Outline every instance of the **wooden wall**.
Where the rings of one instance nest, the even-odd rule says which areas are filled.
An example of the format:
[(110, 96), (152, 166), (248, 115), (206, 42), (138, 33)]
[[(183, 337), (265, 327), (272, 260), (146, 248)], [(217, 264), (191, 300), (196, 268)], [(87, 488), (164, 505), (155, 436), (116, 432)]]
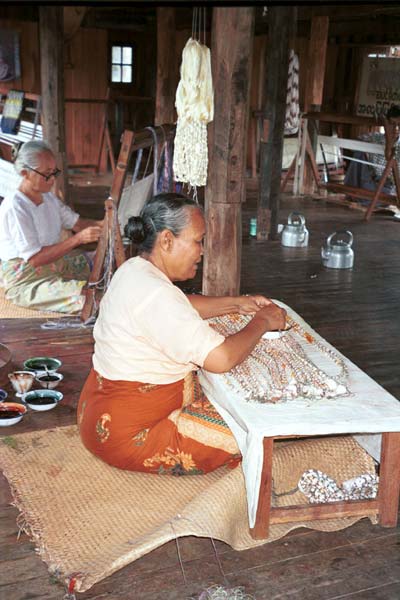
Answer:
[(38, 39), (38, 27), (37, 23), (26, 21), (19, 21), (0, 19), (0, 28), (7, 29), (12, 29), (19, 33), (20, 44), (21, 78), (8, 82), (2, 82), (2, 88), (13, 89), (22, 89), (22, 90), (40, 94), (40, 63)]
[[(69, 45), (69, 49), (65, 49), (65, 98), (82, 99), (100, 99), (105, 98), (107, 87), (107, 31), (98, 29), (80, 29), (75, 35)], [(98, 155), (100, 133), (104, 109), (103, 104), (73, 103), (67, 102), (65, 114), (66, 124), (67, 158), (69, 164), (96, 164)], [(104, 168), (105, 154), (102, 161)]]
[[(129, 101), (124, 104), (123, 117), (117, 128), (117, 111), (114, 103), (109, 110), (115, 153), (119, 147), (120, 129), (126, 127), (138, 128), (152, 123), (154, 116), (155, 76), (156, 70), (156, 47), (155, 30), (144, 33), (85, 28), (79, 30), (65, 47), (65, 98), (78, 98), (95, 99), (104, 98), (109, 84), (108, 78), (109, 62), (109, 45), (115, 39), (128, 36), (138, 44), (138, 68), (136, 84), (132, 89), (125, 91), (112, 87), (111, 95), (114, 99), (123, 94), (137, 97), (137, 103)], [(335, 112), (352, 112), (357, 87), (358, 71), (363, 50), (348, 43), (346, 36), (330, 37), (327, 49), (326, 68), (324, 87), (323, 109)], [(98, 104), (66, 103), (66, 135), (68, 164), (96, 164), (98, 153), (98, 144), (103, 107)], [(22, 78), (2, 85), (9, 88), (15, 88), (40, 94), (40, 66), (37, 22), (11, 19), (0, 19), (0, 27), (14, 29), (20, 33)], [(250, 110), (261, 109), (265, 76), (264, 71), (265, 50), (267, 41), (267, 35), (257, 35), (254, 39), (252, 78), (250, 93)], [(308, 34), (304, 32), (295, 39), (294, 48), (299, 55), (300, 65), (299, 88), (301, 110), (303, 107), (307, 66)], [(178, 29), (176, 33), (177, 86), (183, 48), (191, 33), (191, 29)], [(250, 125), (248, 149), (255, 131)], [(104, 153), (102, 167), (106, 167), (106, 158)], [(207, 42), (210, 47), (210, 32), (207, 33)], [(138, 97), (146, 97), (144, 101)]]
[[(107, 84), (107, 32), (103, 30), (96, 30), (86, 29), (79, 30), (70, 43), (70, 51), (65, 53), (67, 59), (71, 59), (72, 68), (67, 65), (65, 72), (65, 98), (103, 98), (106, 92)], [(67, 156), (69, 164), (83, 163), (97, 163), (98, 141), (100, 132), (102, 109), (101, 105), (79, 104), (66, 104), (66, 132)], [(38, 30), (38, 24), (30, 21), (0, 20), (0, 28), (15, 29), (20, 35), (20, 46), (21, 78), (2, 84), (2, 88), (13, 89), (20, 89), (27, 92), (40, 93), (40, 64)]]

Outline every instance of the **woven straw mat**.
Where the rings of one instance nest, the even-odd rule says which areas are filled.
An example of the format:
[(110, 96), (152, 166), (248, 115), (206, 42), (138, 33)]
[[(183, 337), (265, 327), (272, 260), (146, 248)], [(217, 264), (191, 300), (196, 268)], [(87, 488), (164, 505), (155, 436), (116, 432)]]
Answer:
[(54, 318), (70, 316), (63, 313), (54, 312), (48, 311), (43, 311), (34, 310), (27, 308), (21, 307), (14, 304), (5, 298), (5, 289), (0, 286), (0, 318)]
[[(11, 486), (15, 504), (20, 512), (18, 523), (31, 536), (42, 559), (47, 563), (49, 570), (67, 584), (74, 573), (76, 591), (84, 591), (119, 569), (177, 536), (194, 535), (222, 540), (236, 550), (243, 550), (281, 538), (294, 528), (303, 526), (326, 531), (342, 529), (356, 522), (360, 517), (301, 523), (272, 524), (268, 540), (253, 540), (249, 533), (244, 481), (240, 467), (232, 470), (224, 468), (203, 476), (181, 477), (162, 476), (122, 471), (107, 465), (89, 453), (81, 443), (77, 427), (73, 426), (8, 436), (0, 438), (0, 465)], [(326, 438), (314, 440), (278, 444), (274, 453), (274, 489), (281, 493), (296, 486), (299, 477), (307, 468), (317, 468), (325, 471), (339, 482), (360, 473), (374, 472), (373, 461), (352, 438)], [(288, 504), (298, 499), (304, 504), (306, 498), (299, 492), (300, 496), (280, 497), (279, 504)], [(300, 451), (294, 450), (297, 443)]]

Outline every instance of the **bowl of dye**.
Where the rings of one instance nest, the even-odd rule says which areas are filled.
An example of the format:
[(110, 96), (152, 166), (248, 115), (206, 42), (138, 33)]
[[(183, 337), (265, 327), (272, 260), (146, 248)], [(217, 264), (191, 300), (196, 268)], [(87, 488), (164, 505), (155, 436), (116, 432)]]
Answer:
[(279, 339), (286, 335), (292, 328), (292, 326), (285, 325), (287, 326), (284, 329), (280, 330), (274, 330), (265, 332), (262, 336), (263, 339), (270, 340), (274, 340)]
[(0, 402), (2, 402), (7, 398), (8, 394), (5, 390), (0, 388)]
[(2, 402), (0, 405), (0, 426), (8, 426), (13, 425), (21, 421), (24, 415), (27, 411), (27, 408), (23, 405), (18, 403), (8, 402)]
[(22, 396), (22, 401), (31, 409), (37, 411), (45, 411), (53, 409), (63, 398), (63, 394), (54, 390), (46, 389), (38, 389), (36, 390), (32, 390), (28, 392)]
[(41, 372), (36, 376), (36, 380), (43, 388), (48, 389), (53, 389), (57, 387), (59, 383), (63, 380), (63, 374), (56, 372), (52, 372)]
[(31, 371), (35, 371), (37, 375), (44, 373), (48, 371), (52, 372), (56, 371), (61, 367), (62, 363), (59, 359), (54, 358), (50, 357), (36, 357), (28, 359), (24, 362), (24, 368)]
[(15, 371), (7, 375), (13, 387), (17, 397), (21, 397), (24, 393), (28, 392), (31, 388), (36, 374), (31, 371), (24, 371)]

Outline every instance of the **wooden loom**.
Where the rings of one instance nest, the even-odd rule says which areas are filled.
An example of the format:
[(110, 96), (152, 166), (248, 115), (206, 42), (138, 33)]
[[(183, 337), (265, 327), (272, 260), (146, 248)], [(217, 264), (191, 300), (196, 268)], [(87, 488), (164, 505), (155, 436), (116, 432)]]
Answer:
[[(371, 118), (357, 117), (346, 115), (338, 115), (314, 112), (305, 114), (300, 127), (306, 132), (302, 137), (301, 150), (296, 154), (282, 183), (282, 192), (285, 187), (289, 178), (298, 167), (299, 155), (302, 155), (301, 168), (304, 168), (305, 157), (311, 161), (314, 179), (318, 188), (323, 187), (333, 192), (342, 193), (355, 198), (369, 198), (371, 202), (365, 215), (365, 220), (369, 220), (379, 199), (387, 203), (400, 202), (400, 180), (399, 167), (396, 157), (396, 145), (400, 132), (400, 118), (395, 118), (376, 120)], [(321, 182), (316, 164), (314, 153), (307, 132), (307, 118), (327, 122), (373, 126), (383, 125), (385, 130), (385, 146), (370, 142), (319, 135), (318, 142), (337, 146), (343, 148), (384, 155), (386, 164), (376, 190), (368, 190), (339, 183), (329, 182), (325, 183)], [(391, 171), (393, 172), (397, 195), (385, 194), (382, 190)], [(300, 173), (300, 181), (302, 181), (302, 173)]]
[[(114, 171), (113, 180), (109, 196), (105, 203), (105, 216), (95, 255), (94, 264), (88, 282), (85, 302), (81, 314), (81, 320), (85, 322), (95, 315), (100, 292), (96, 285), (103, 277), (106, 254), (111, 239), (113, 243), (115, 265), (117, 269), (126, 259), (123, 244), (117, 218), (118, 206), (127, 176), (127, 172), (132, 154), (135, 151), (153, 146), (154, 139), (150, 129), (144, 129), (137, 132), (125, 130), (122, 136), (121, 146), (116, 166)], [(153, 127), (159, 143), (169, 141), (175, 135), (175, 125), (165, 123), (165, 125)], [(114, 263), (109, 268), (114, 270)]]

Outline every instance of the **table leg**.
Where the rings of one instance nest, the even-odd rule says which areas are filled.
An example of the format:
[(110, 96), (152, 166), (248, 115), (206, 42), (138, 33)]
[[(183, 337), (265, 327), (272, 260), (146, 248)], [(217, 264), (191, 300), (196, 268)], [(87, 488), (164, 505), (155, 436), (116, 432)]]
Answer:
[(274, 438), (265, 437), (263, 441), (263, 464), (260, 485), (258, 502), (255, 525), (250, 531), (251, 536), (255, 539), (265, 539), (268, 537), (271, 506), (272, 484), (272, 467), (273, 445)]
[(379, 506), (379, 522), (382, 527), (396, 527), (397, 523), (399, 502), (400, 486), (400, 432), (382, 433), (382, 443), (379, 488), (378, 496)]

